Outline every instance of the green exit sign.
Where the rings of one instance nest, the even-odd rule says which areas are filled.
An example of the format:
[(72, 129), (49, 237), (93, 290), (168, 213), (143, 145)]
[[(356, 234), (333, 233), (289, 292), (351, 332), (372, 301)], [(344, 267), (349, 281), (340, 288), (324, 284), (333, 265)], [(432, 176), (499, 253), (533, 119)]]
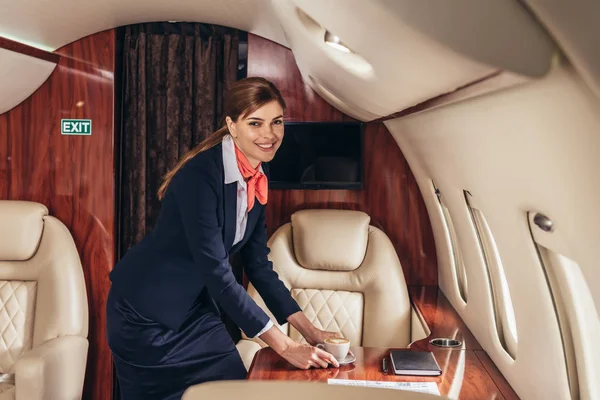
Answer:
[(61, 119), (61, 134), (66, 135), (91, 135), (92, 131), (92, 123), (91, 119)]

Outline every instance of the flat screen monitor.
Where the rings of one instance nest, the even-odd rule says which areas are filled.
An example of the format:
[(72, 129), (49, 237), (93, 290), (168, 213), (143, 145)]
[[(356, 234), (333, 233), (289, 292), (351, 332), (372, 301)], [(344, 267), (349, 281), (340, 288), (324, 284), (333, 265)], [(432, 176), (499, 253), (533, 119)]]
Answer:
[(273, 160), (269, 163), (270, 177), (270, 188), (277, 189), (362, 189), (363, 177), (363, 123), (357, 122), (286, 122), (284, 129), (284, 139)]

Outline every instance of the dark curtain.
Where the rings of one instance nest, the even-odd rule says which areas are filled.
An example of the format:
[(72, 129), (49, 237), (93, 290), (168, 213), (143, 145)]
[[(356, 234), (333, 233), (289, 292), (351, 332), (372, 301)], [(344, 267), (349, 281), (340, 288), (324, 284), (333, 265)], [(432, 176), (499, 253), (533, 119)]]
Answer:
[[(121, 258), (132, 246), (140, 241), (153, 227), (160, 208), (157, 192), (164, 174), (176, 165), (181, 156), (218, 128), (221, 122), (224, 94), (238, 77), (238, 49), (240, 36), (245, 39), (245, 33), (229, 28), (197, 23), (147, 23), (120, 28), (118, 32), (116, 82), (121, 92), (116, 94), (116, 145), (119, 150), (117, 157), (117, 182), (118, 234), (117, 259)], [(225, 325), (235, 341), (239, 340), (240, 332), (227, 316), (223, 314)], [(241, 283), (241, 265), (233, 270)], [(117, 382), (115, 381), (114, 399), (119, 399)]]
[(175, 165), (181, 156), (215, 130), (220, 122), (224, 93), (236, 79), (237, 72), (239, 36), (235, 29), (196, 23), (150, 23), (125, 27), (123, 43), (123, 85), (121, 155), (120, 248), (122, 254), (139, 241), (151, 230), (158, 214), (160, 203), (156, 194), (164, 174)]

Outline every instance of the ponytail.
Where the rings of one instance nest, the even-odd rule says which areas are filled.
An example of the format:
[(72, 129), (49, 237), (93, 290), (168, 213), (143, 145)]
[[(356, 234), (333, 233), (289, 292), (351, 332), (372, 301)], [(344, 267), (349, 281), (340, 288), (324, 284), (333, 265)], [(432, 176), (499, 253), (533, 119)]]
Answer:
[(170, 171), (164, 175), (162, 184), (161, 185), (157, 192), (159, 200), (162, 200), (166, 192), (168, 186), (177, 172), (190, 160), (198, 154), (211, 148), (219, 144), (228, 133), (228, 127), (225, 125), (213, 133), (197, 145), (182, 157), (176, 166)]

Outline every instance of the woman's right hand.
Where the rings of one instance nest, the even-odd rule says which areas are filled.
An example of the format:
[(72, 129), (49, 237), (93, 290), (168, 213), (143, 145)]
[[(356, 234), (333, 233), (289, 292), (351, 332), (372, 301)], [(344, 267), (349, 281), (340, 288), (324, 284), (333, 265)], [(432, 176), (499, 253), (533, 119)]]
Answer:
[(326, 368), (330, 364), (337, 368), (339, 364), (335, 358), (329, 353), (321, 349), (308, 344), (303, 344), (295, 342), (274, 325), (259, 337), (265, 342), (282, 357), (296, 367), (303, 369), (307, 369), (311, 367), (322, 368)]
[(319, 348), (310, 345), (293, 342), (280, 355), (297, 368), (306, 369), (311, 367), (320, 368), (327, 368), (330, 363), (335, 367), (339, 367), (339, 364), (335, 358), (329, 353)]

